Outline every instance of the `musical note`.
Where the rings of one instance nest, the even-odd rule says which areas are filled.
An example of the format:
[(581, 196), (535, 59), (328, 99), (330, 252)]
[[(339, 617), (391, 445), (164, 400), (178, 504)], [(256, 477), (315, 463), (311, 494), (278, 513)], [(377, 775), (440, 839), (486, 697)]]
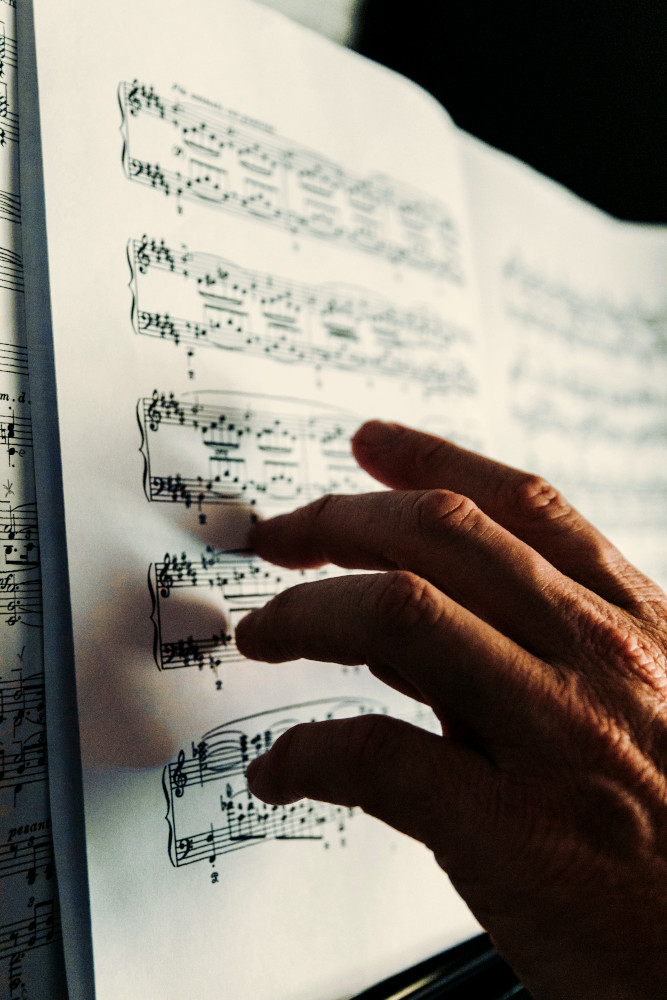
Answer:
[(518, 255), (505, 260), (501, 270), (506, 314), (525, 328), (538, 328), (573, 346), (589, 347), (600, 353), (615, 356), (620, 352), (649, 360), (664, 354), (667, 347), (667, 311), (643, 310), (637, 301), (622, 306), (600, 296), (591, 296), (558, 279), (554, 279), (523, 262)]
[(2, 120), (2, 125), (0, 128), (0, 146), (6, 147), (8, 142), (18, 144), (19, 135), (18, 118), (18, 114), (10, 109), (6, 91), (3, 93), (0, 89), (0, 117)]
[[(626, 301), (585, 289), (528, 263), (516, 255), (506, 260), (501, 272), (504, 313), (516, 351), (510, 362), (510, 418), (526, 464), (558, 484), (571, 501), (626, 550), (647, 573), (661, 581), (667, 580), (667, 564), (654, 540), (667, 530), (667, 471), (662, 457), (667, 433), (667, 311), (648, 307), (636, 298)], [(578, 458), (574, 468), (570, 458), (573, 446)]]
[(24, 988), (25, 984), (23, 978), (23, 966), (24, 951), (16, 951), (8, 956), (9, 982), (10, 996), (14, 996), (20, 989)]
[[(207, 504), (261, 504), (267, 507), (283, 507), (331, 492), (361, 492), (366, 483), (371, 488), (371, 479), (358, 468), (351, 455), (350, 438), (359, 422), (350, 415), (311, 404), (269, 397), (256, 397), (254, 401), (267, 410), (241, 406), (234, 394), (198, 393), (186, 400), (156, 390), (151, 397), (138, 401), (138, 418), (143, 437), (144, 487), (149, 501), (185, 504), (201, 512)], [(187, 457), (188, 471), (181, 472), (169, 467), (174, 450)], [(225, 406), (202, 402), (202, 398), (228, 398), (231, 402)]]
[[(665, 440), (664, 415), (667, 397), (664, 378), (656, 372), (656, 361), (667, 354), (667, 314), (643, 312), (638, 303), (622, 306), (591, 296), (526, 266), (518, 257), (507, 260), (502, 271), (506, 315), (518, 332), (517, 352), (511, 370), (514, 419), (531, 435), (556, 431), (570, 442), (576, 437), (585, 445), (587, 441), (632, 451)], [(622, 357), (626, 368), (612, 370), (609, 363)], [(632, 368), (642, 373), (639, 383), (628, 377)], [(609, 369), (601, 379), (600, 366), (606, 364)], [(652, 370), (644, 372), (650, 358)]]
[(60, 912), (56, 899), (37, 903), (32, 906), (32, 916), (0, 926), (0, 960), (10, 957), (13, 953), (46, 945), (55, 940), (59, 940), (61, 936)]
[(22, 258), (18, 253), (7, 248), (0, 247), (0, 288), (10, 291), (23, 293), (24, 289), (24, 282)]
[[(49, 813), (49, 793), (47, 777), (45, 696), (40, 636), (33, 631), (41, 626), (41, 591), (31, 423), (27, 417), (28, 361), (22, 297), (24, 286), (21, 228), (21, 200), (18, 181), (19, 125), (16, 71), (15, 0), (5, 0), (0, 21), (0, 219), (6, 231), (0, 253), (0, 284), (4, 315), (0, 359), (0, 441), (7, 471), (3, 475), (3, 498), (0, 508), (0, 629), (4, 644), (0, 671), (0, 802), (6, 839), (0, 846), (0, 879), (2, 902), (0, 909), (0, 992), (3, 997), (66, 996)], [(35, 893), (26, 907), (26, 887)]]
[[(196, 667), (201, 670), (205, 667), (217, 673), (218, 666), (243, 661), (236, 647), (234, 636), (235, 623), (248, 611), (261, 606), (278, 593), (299, 583), (324, 579), (343, 572), (328, 566), (313, 570), (286, 570), (267, 563), (257, 557), (241, 558), (208, 548), (198, 559), (190, 559), (184, 552), (180, 556), (167, 554), (149, 567), (149, 585), (153, 607), (152, 618), (155, 630), (154, 653), (158, 668), (162, 670)], [(225, 626), (221, 615), (221, 625), (217, 632), (195, 638), (183, 632), (191, 626), (193, 612), (190, 604), (182, 605), (169, 598), (185, 593), (191, 593), (198, 588), (204, 600), (212, 592), (219, 594)]]
[(36, 506), (35, 501), (13, 505), (6, 499), (0, 501), (0, 549), (5, 569), (15, 571), (23, 569), (27, 570), (36, 568), (40, 562)]
[(8, 34), (5, 23), (0, 20), (0, 60), (3, 70), (1, 76), (5, 76), (8, 67), (15, 70), (17, 66), (17, 47), (16, 40)]
[[(228, 853), (272, 840), (326, 841), (327, 829), (335, 825), (340, 834), (355, 812), (343, 807), (305, 800), (286, 806), (268, 806), (252, 795), (245, 780), (245, 772), (251, 760), (268, 750), (283, 732), (299, 722), (351, 717), (362, 714), (387, 714), (386, 706), (375, 700), (348, 696), (312, 701), (267, 711), (231, 721), (208, 732), (195, 744), (187, 758), (184, 750), (179, 751), (177, 761), (166, 766), (163, 772), (163, 789), (168, 803), (169, 853), (172, 864), (177, 867), (207, 860), (211, 862)], [(430, 711), (421, 705), (409, 718), (412, 723), (437, 732), (437, 721)], [(193, 831), (190, 825), (210, 816), (205, 826)]]
[[(311, 286), (241, 267), (221, 257), (168, 248), (164, 241), (145, 237), (131, 241), (128, 250), (133, 296), (132, 315), (136, 333), (187, 347), (211, 347), (267, 357), (280, 362), (387, 376), (425, 385), (428, 391), (473, 393), (476, 384), (460, 355), (473, 341), (469, 330), (445, 322), (426, 307), (401, 308), (364, 289), (335, 284)], [(190, 301), (188, 318), (176, 315), (185, 293)]]
[(16, 464), (15, 459), (24, 457), (28, 452), (32, 452), (33, 441), (31, 421), (29, 417), (17, 417), (13, 409), (8, 413), (0, 414), (0, 444), (4, 445), (7, 451), (8, 463), (11, 467)]
[(0, 788), (6, 788), (12, 790), (15, 799), (25, 786), (37, 782), (42, 782), (46, 780), (48, 775), (47, 767), (46, 744), (44, 732), (38, 732), (24, 740), (16, 740), (11, 744), (0, 747)]
[(31, 542), (27, 542), (19, 546), (13, 545), (3, 545), (3, 555), (5, 567), (13, 566), (19, 568), (27, 568), (39, 565), (39, 553), (35, 543)]
[(20, 622), (31, 627), (41, 627), (42, 621), (42, 601), (41, 578), (39, 574), (26, 578), (21, 573), (13, 572), (0, 573), (0, 619), (10, 626), (16, 625)]
[[(163, 771), (163, 788), (168, 802), (169, 850), (172, 864), (176, 867), (206, 860), (212, 863), (221, 855), (270, 840), (324, 840), (327, 826), (336, 822), (341, 830), (353, 813), (349, 809), (305, 800), (289, 806), (267, 806), (250, 793), (244, 775), (250, 760), (269, 749), (278, 737), (297, 722), (319, 718), (336, 718), (371, 712), (383, 713), (387, 710), (379, 703), (350, 697), (314, 701), (270, 711), (232, 721), (205, 734), (197, 744), (193, 744), (189, 758), (180, 750), (176, 763), (168, 765)], [(181, 825), (207, 813), (214, 817), (203, 830), (180, 833)]]
[[(208, 104), (174, 102), (157, 94), (152, 86), (135, 81), (119, 85), (119, 101), (122, 113), (123, 165), (129, 180), (145, 184), (180, 203), (190, 201), (273, 225), (289, 231), (332, 241), (436, 274), (457, 285), (464, 283), (460, 237), (450, 211), (440, 202), (385, 176), (355, 177), (338, 165), (259, 125), (240, 123), (237, 116)], [(159, 163), (152, 157), (142, 158), (138, 150), (155, 147), (155, 136), (163, 136)]]
[(10, 222), (20, 223), (21, 215), (21, 203), (19, 194), (7, 191), (0, 190), (0, 218)]
[(52, 839), (50, 834), (46, 833), (17, 838), (0, 845), (0, 879), (20, 874), (25, 875), (28, 884), (34, 884), (40, 872), (47, 881), (52, 878), (54, 870), (54, 860)]
[(20, 671), (16, 670), (17, 677), (7, 680), (0, 679), (0, 724), (7, 718), (11, 718), (14, 732), (25, 722), (44, 727), (45, 719), (45, 702), (44, 679), (41, 673), (25, 678)]

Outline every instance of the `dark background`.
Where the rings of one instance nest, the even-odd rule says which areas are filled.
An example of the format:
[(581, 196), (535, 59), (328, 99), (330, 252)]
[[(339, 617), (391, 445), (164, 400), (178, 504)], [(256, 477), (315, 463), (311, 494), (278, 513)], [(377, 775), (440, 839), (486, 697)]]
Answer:
[(634, 221), (667, 223), (667, 0), (518, 0), (510, 3), (467, 0), (362, 0), (351, 47), (417, 81), (441, 101), (460, 127), (523, 160), (617, 217)]

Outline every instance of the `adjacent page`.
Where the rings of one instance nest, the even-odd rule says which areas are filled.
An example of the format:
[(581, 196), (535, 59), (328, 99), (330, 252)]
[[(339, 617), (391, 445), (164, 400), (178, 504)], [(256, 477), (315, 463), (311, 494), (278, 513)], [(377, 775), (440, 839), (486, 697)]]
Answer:
[(462, 133), (462, 145), (475, 241), (475, 254), (488, 352), (494, 375), (489, 399), (497, 416), (493, 450), (501, 459), (547, 476), (648, 575), (667, 587), (667, 229), (618, 222), (524, 165)]
[(23, 304), (24, 281), (19, 178), (19, 124), (17, 82), (17, 44), (14, 2), (3, 1), (0, 5), (0, 724), (0, 998), (34, 1000), (66, 996), (49, 799), (45, 689), (42, 649), (42, 600), (39, 538), (34, 473), (34, 440), (31, 409), (31, 390)]
[[(326, 492), (374, 489), (351, 460), (349, 436), (365, 416), (399, 419), (484, 448), (479, 327), (457, 133), (437, 105), (410, 84), (242, 0), (125, 0), (92, 8), (81, 0), (34, 0), (37, 80), (25, 80), (35, 126), (24, 178), (34, 204), (40, 196), (40, 137), (45, 223), (28, 275), (28, 320), (40, 361), (45, 449), (41, 496), (46, 507), (58, 502), (58, 432), (67, 549), (55, 520), (44, 542), (53, 594), (69, 580), (77, 688), (95, 989), (98, 998), (252, 997), (256, 1000), (336, 1000), (478, 931), (477, 926), (426, 850), (365, 816), (313, 802), (271, 810), (248, 794), (245, 764), (295, 721), (386, 711), (431, 727), (434, 720), (357, 669), (301, 662), (273, 668), (240, 660), (233, 631), (239, 616), (293, 582), (318, 576), (279, 571), (243, 553), (250, 517), (288, 509)], [(78, 760), (66, 723), (59, 728), (59, 781), (52, 800), (69, 803), (62, 818), (63, 919), (73, 994), (88, 987), (84, 947), (86, 900), (71, 838)], [(67, 604), (59, 599), (51, 608), (50, 682), (56, 687), (69, 676)], [(49, 401), (51, 320), (57, 401)]]

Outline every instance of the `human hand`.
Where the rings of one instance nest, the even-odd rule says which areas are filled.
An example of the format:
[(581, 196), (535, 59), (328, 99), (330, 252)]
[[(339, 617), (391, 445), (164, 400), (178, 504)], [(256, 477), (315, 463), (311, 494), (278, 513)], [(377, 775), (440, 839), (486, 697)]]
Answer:
[(542, 480), (498, 464), (433, 437), (373, 421), (360, 429), (353, 442), (355, 457), (368, 472), (394, 490), (358, 496), (332, 496), (254, 526), (251, 542), (258, 554), (283, 566), (304, 568), (329, 563), (384, 572), (340, 577), (294, 587), (246, 617), (237, 628), (238, 649), (253, 659), (274, 662), (299, 658), (367, 665), (380, 680), (430, 705), (442, 724), (442, 737), (388, 717), (371, 716), (300, 725), (281, 736), (269, 753), (253, 762), (246, 773), (252, 792), (274, 805), (308, 797), (360, 808), (429, 846), (457, 889), (536, 1000), (653, 1000), (667, 995), (667, 597)]

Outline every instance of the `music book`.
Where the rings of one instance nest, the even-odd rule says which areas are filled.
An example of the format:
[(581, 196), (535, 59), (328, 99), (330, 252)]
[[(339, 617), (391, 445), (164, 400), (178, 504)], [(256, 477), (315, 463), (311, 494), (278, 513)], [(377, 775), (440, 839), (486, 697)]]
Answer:
[(427, 850), (359, 812), (308, 800), (273, 809), (251, 796), (244, 777), (246, 765), (295, 722), (386, 712), (435, 730), (433, 716), (355, 667), (301, 661), (269, 666), (242, 659), (233, 640), (238, 618), (285, 588), (343, 571), (282, 571), (247, 552), (250, 519), (291, 509), (324, 493), (376, 490), (351, 457), (350, 434), (369, 416), (408, 423), (548, 476), (647, 572), (665, 582), (667, 358), (667, 236), (656, 228), (619, 223), (523, 165), (460, 132), (436, 101), (405, 80), (247, 0), (124, 0), (96, 5), (68, 0), (1, 0), (0, 151), (1, 292), (0, 431), (2, 524), (0, 722), (0, 973), (6, 997), (61, 997), (70, 997), (341, 1000), (480, 931)]

